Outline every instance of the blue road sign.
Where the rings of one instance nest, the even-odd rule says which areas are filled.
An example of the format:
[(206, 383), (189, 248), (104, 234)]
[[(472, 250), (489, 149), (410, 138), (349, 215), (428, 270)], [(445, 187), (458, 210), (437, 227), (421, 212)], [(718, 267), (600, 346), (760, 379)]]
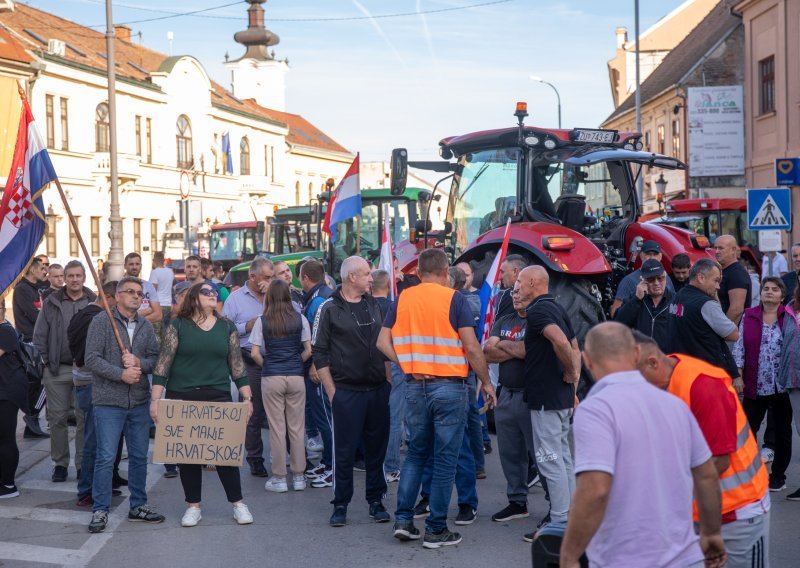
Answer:
[(791, 196), (789, 188), (766, 188), (762, 189), (747, 189), (747, 199), (748, 229), (753, 230), (776, 229), (787, 230), (791, 228)]
[(776, 185), (800, 185), (800, 158), (789, 158), (785, 159), (776, 159)]

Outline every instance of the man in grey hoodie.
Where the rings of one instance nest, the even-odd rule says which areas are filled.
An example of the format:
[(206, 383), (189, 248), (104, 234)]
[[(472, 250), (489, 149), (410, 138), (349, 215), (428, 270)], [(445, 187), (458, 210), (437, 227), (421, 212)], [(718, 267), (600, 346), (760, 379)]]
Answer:
[[(67, 419), (70, 409), (74, 404), (74, 386), (72, 372), (73, 357), (69, 347), (67, 329), (73, 316), (96, 299), (96, 295), (84, 286), (85, 272), (83, 265), (78, 260), (72, 260), (65, 267), (66, 286), (46, 296), (36, 321), (33, 333), (33, 343), (42, 355), (45, 365), (44, 385), (47, 399), (47, 416), (51, 437), (51, 457), (54, 463), (52, 482), (64, 482), (67, 478), (67, 470), (70, 460)], [(76, 470), (80, 469), (82, 457), (84, 430), (84, 413), (78, 408), (74, 408), (77, 425), (75, 440), (75, 458)]]
[[(144, 295), (141, 280), (134, 277), (123, 277), (116, 287), (116, 307), (112, 308), (113, 324), (105, 313), (98, 314), (90, 325), (86, 341), (85, 366), (93, 373), (93, 399), (97, 446), (93, 484), (93, 514), (89, 529), (91, 533), (104, 532), (107, 523), (112, 489), (113, 466), (120, 437), (124, 429), (129, 459), (128, 482), (131, 496), (128, 520), (151, 523), (163, 523), (164, 517), (147, 505), (146, 482), (150, 419), (149, 411), (150, 385), (146, 375), (153, 372), (159, 353), (159, 346), (151, 323), (138, 314)], [(117, 342), (112, 325), (117, 327), (124, 346), (123, 351)]]

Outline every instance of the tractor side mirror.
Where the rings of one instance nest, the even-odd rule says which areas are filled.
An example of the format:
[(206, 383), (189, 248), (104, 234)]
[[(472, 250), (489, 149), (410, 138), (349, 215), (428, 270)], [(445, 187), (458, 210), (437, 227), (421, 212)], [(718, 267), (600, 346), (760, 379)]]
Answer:
[(408, 154), (406, 148), (397, 148), (392, 150), (391, 159), (390, 195), (402, 195), (406, 188), (408, 168)]

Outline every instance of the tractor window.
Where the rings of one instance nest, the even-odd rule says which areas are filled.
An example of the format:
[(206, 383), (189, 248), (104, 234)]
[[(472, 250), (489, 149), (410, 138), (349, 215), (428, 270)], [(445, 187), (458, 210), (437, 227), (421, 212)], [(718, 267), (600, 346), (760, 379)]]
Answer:
[(410, 219), (409, 206), (416, 206), (417, 201), (399, 200), (394, 200), (383, 205), (384, 209), (384, 215), (388, 217), (392, 243), (397, 243), (409, 238)]
[(241, 258), (244, 244), (244, 237), (242, 229), (231, 229), (223, 231), (212, 231), (210, 257), (214, 260), (235, 260)]
[(745, 211), (721, 211), (722, 225), (722, 232), (719, 234), (729, 234), (735, 236), (740, 246), (758, 247), (758, 238), (756, 233), (748, 229), (748, 223)]
[[(336, 224), (337, 234), (337, 239), (334, 245), (335, 266), (338, 267), (345, 258), (358, 254), (367, 258), (372, 253), (379, 253), (381, 232), (378, 221), (378, 203), (363, 203), (359, 229), (359, 218), (355, 217)], [(356, 245), (360, 239), (360, 248)]]
[(492, 229), (503, 225), (509, 216), (515, 214), (517, 207), (517, 181), (519, 149), (514, 148), (481, 151), (464, 155), (459, 162), (461, 169), (454, 181), (454, 191), (451, 197), (451, 205), (453, 213), (453, 226), (457, 241), (457, 255), (480, 235)]

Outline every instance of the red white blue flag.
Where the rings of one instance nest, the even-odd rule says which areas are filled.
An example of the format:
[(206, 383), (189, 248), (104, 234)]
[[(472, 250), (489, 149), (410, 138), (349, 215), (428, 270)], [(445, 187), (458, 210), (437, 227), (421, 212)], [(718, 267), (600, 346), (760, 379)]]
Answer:
[(360, 215), (362, 211), (359, 170), (359, 155), (357, 154), (353, 162), (340, 183), (331, 196), (322, 228), (323, 231), (330, 235), (332, 243), (336, 241), (337, 237), (336, 224)]
[(385, 271), (389, 274), (390, 284), (390, 291), (389, 300), (394, 301), (397, 296), (397, 289), (394, 268), (394, 259), (393, 248), (389, 223), (388, 215), (384, 214), (384, 226), (378, 268)]
[(482, 345), (489, 338), (496, 314), (498, 297), (500, 292), (500, 266), (506, 257), (509, 241), (511, 220), (509, 219), (506, 226), (502, 243), (500, 249), (495, 257), (479, 292), (479, 296), (481, 300), (481, 310), (477, 336)]
[(42, 239), (46, 226), (42, 193), (46, 185), (57, 177), (44, 144), (36, 126), (28, 102), (20, 96), (21, 112), (12, 162), (0, 203), (0, 296), (4, 295), (25, 270)]

